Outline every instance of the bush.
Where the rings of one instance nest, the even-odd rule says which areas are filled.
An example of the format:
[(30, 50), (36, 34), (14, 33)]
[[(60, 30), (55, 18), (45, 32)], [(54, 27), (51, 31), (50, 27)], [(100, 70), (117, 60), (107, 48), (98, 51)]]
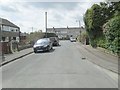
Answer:
[(19, 45), (18, 47), (18, 51), (23, 50), (29, 48), (30, 48), (34, 45), (29, 44), (27, 45)]
[(85, 42), (88, 43), (90, 42), (87, 42), (87, 39), (89, 39), (88, 34), (86, 31), (84, 31), (81, 33), (82, 34), (78, 36), (77, 39), (78, 41), (84, 44)]
[(105, 36), (103, 36), (99, 38), (97, 42), (97, 46), (100, 47), (107, 49)]
[(114, 52), (115, 53), (120, 53), (120, 44), (117, 42), (120, 41), (120, 16), (116, 16), (118, 17), (115, 17), (111, 19), (103, 26), (103, 30), (106, 38), (107, 44), (108, 49)]
[(94, 39), (90, 39), (90, 43), (93, 48), (97, 48), (97, 40)]

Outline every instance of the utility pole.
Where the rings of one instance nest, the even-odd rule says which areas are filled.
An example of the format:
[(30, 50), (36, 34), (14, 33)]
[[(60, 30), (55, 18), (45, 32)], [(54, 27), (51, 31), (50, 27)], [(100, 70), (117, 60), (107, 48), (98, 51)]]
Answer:
[(45, 12), (45, 25), (46, 35), (46, 39), (47, 37), (47, 12)]
[(32, 33), (33, 31), (33, 26), (32, 28)]
[(75, 21), (79, 23), (80, 33), (80, 43), (81, 41), (81, 27), (80, 29), (81, 24), (80, 20), (77, 20)]
[(54, 27), (53, 26), (53, 30), (55, 33), (56, 35), (56, 31)]

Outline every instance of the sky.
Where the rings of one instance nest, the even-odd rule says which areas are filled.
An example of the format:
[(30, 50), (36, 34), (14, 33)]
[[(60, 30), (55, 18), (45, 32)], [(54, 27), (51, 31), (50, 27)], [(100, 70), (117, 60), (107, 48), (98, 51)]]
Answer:
[(54, 28), (52, 27), (59, 28), (66, 28), (67, 26), (70, 27), (79, 27), (79, 25), (78, 21), (80, 20), (80, 25), (84, 27), (83, 16), (88, 8), (90, 8), (94, 3), (98, 3), (103, 0), (68, 0), (60, 0), (62, 1), (54, 0), (48, 0), (50, 1), (44, 0), (44, 2), (41, 0), (19, 0), (21, 1), (15, 0), (0, 0), (0, 17), (8, 20), (20, 27), (21, 32), (26, 32), (31, 33), (29, 32), (41, 30), (44, 32), (45, 30), (45, 12), (47, 12), (47, 27), (50, 28)]

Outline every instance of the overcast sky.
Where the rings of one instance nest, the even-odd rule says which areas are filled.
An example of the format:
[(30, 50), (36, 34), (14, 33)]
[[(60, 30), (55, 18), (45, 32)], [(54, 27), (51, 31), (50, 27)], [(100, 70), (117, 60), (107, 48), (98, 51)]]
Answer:
[(22, 0), (18, 2), (19, 1), (7, 0), (0, 0), (0, 17), (3, 18), (7, 19), (15, 24), (19, 26), (22, 32), (31, 32), (32, 30), (32, 26), (34, 31), (38, 30), (42, 30), (45, 31), (45, 12), (47, 12), (48, 22), (48, 26), (49, 28), (56, 27), (77, 27), (79, 26), (78, 22), (75, 21), (80, 19), (82, 27), (84, 24), (83, 20), (83, 16), (87, 9), (91, 7), (94, 3), (97, 3), (104, 0), (95, 0), (97, 1), (89, 0), (82, 0), (79, 2), (75, 2), (75, 0), (74, 1), (74, 2), (71, 0), (71, 2), (63, 2), (66, 0), (62, 0), (62, 2), (48, 2), (47, 0), (43, 0), (47, 2), (41, 2), (37, 0), (37, 1), (34, 0), (34, 2), (29, 0), (29, 2), (24, 0), (24, 1)]

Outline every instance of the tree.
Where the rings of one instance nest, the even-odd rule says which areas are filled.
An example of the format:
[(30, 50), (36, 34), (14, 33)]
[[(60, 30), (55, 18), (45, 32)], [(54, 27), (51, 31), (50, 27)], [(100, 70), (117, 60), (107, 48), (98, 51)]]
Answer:
[(118, 2), (101, 2), (100, 5), (96, 4), (94, 4), (91, 8), (86, 11), (84, 18), (85, 26), (86, 30), (88, 33), (90, 40), (90, 44), (94, 47), (98, 45), (98, 46), (102, 46), (102, 47), (106, 48), (105, 43), (106, 45), (106, 40), (104, 34), (103, 35), (103, 30), (102, 28), (104, 24), (108, 22), (111, 18), (113, 18), (117, 16), (120, 16), (120, 1)]
[(111, 2), (108, 0), (106, 1), (108, 2), (101, 2), (100, 4), (102, 11), (102, 13), (105, 19), (105, 21), (107, 21), (115, 16), (116, 16), (120, 15), (120, 1), (118, 2)]
[(31, 32), (31, 33), (27, 35), (27, 41), (25, 42), (29, 42), (33, 44), (33, 43), (39, 39), (44, 37), (45, 35), (45, 34), (39, 31), (34, 31), (36, 32)]
[(86, 11), (84, 19), (86, 29), (88, 33), (90, 40), (91, 45), (94, 47), (96, 47), (98, 38), (102, 36), (103, 35), (102, 28), (103, 23), (104, 19), (102, 14), (100, 13), (102, 13), (100, 5), (96, 4), (94, 4), (91, 8)]

